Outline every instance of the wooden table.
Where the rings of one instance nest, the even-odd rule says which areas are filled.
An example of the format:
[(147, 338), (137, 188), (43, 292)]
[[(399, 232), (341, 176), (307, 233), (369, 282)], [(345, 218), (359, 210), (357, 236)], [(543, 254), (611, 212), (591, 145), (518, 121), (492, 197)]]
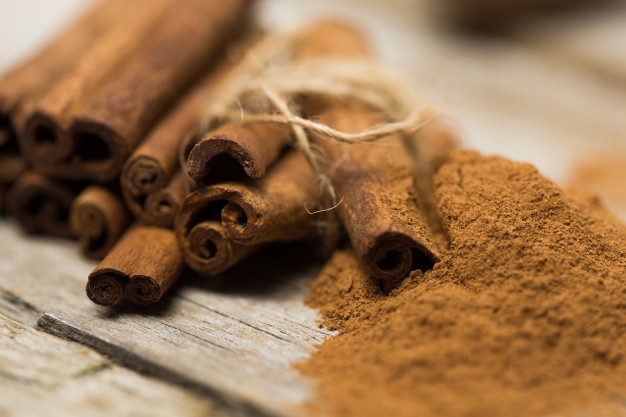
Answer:
[[(260, 255), (216, 280), (189, 275), (162, 303), (150, 308), (123, 306), (109, 310), (91, 304), (84, 295), (85, 278), (95, 264), (81, 259), (73, 242), (23, 236), (12, 222), (0, 219), (0, 416), (81, 415), (185, 416), (202, 415), (298, 415), (297, 406), (311, 396), (314, 381), (304, 381), (291, 366), (304, 358), (330, 333), (316, 325), (316, 314), (302, 303), (307, 283), (320, 268), (312, 257), (302, 256), (303, 248), (282, 247)], [(445, 31), (433, 22), (424, 4), (402, 0), (333, 1), (267, 0), (256, 13), (265, 25), (289, 27), (317, 15), (342, 15), (366, 27), (383, 58), (411, 76), (425, 103), (434, 103), (455, 119), (467, 146), (535, 163), (546, 175), (565, 184), (577, 159), (605, 153), (626, 154), (626, 54), (624, 48), (626, 8), (623, 4), (585, 16), (569, 16), (517, 25), (504, 37), (469, 37)], [(22, 3), (0, 1), (0, 32), (0, 67), (5, 67), (43, 39), (85, 0), (60, 1), (29, 0)], [(609, 194), (605, 196), (616, 212), (626, 220), (625, 206)]]

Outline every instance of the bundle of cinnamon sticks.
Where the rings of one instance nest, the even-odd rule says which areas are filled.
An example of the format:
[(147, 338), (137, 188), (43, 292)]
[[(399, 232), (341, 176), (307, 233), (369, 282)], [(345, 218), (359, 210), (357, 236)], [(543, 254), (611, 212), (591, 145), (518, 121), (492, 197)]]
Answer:
[[(27, 232), (78, 238), (83, 254), (102, 261), (88, 277), (87, 296), (98, 305), (115, 305), (124, 299), (141, 305), (157, 302), (188, 267), (208, 276), (217, 275), (269, 243), (324, 239), (319, 223), (329, 222), (317, 178), (306, 157), (292, 146), (293, 126), (262, 122), (223, 123), (208, 130), (199, 129), (206, 106), (242, 76), (240, 59), (260, 35), (244, 35), (250, 0), (139, 0), (129, 3), (118, 0), (103, 0), (30, 59), (0, 78), (0, 204)], [(342, 202), (333, 210), (367, 271), (390, 287), (414, 269), (429, 270), (438, 260), (443, 246), (430, 206), (429, 179), (441, 156), (455, 146), (456, 139), (442, 123), (434, 121), (410, 140), (420, 143), (421, 151), (417, 157), (400, 135), (390, 135), (373, 144), (344, 144), (311, 135), (311, 143), (325, 155), (321, 164)], [(298, 33), (294, 57), (298, 62), (329, 57), (361, 57), (370, 54), (363, 33), (340, 22), (322, 21)], [(327, 97), (302, 95), (297, 104), (305, 115), (345, 132), (356, 132), (385, 121), (364, 103)]]

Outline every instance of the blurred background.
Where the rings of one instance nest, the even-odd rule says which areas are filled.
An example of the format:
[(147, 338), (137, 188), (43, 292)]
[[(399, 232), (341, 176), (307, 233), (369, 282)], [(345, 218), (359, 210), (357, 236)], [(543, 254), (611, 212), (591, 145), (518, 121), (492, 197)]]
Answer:
[[(317, 17), (338, 16), (361, 26), (370, 36), (380, 57), (413, 80), (415, 89), (424, 102), (436, 105), (453, 120), (466, 146), (486, 153), (504, 155), (515, 160), (532, 162), (547, 176), (565, 186), (585, 186), (601, 194), (607, 205), (626, 221), (626, 188), (622, 185), (626, 176), (626, 1), (542, 0), (320, 0), (258, 0), (255, 15), (257, 22), (270, 29), (286, 29)], [(0, 0), (0, 72), (26, 56), (91, 3), (91, 0)]]

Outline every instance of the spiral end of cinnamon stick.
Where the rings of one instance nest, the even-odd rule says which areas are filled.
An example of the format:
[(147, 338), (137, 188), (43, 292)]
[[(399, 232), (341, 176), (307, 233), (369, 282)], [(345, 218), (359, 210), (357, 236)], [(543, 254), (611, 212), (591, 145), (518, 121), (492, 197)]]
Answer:
[(132, 195), (148, 195), (165, 186), (164, 181), (164, 173), (160, 164), (155, 160), (146, 156), (140, 156), (133, 159), (124, 169), (122, 176), (122, 183)]
[(157, 226), (170, 228), (173, 225), (175, 216), (181, 203), (174, 197), (163, 190), (162, 192), (159, 192), (149, 195), (144, 204), (144, 220), (149, 223)]
[(74, 236), (69, 225), (69, 217), (70, 207), (77, 193), (76, 188), (68, 184), (52, 180), (34, 172), (25, 172), (9, 190), (6, 197), (6, 207), (8, 214), (15, 218), (26, 233), (34, 234), (38, 233), (63, 238), (70, 238)]
[(258, 178), (264, 173), (259, 172), (253, 159), (247, 150), (229, 138), (224, 136), (212, 136), (202, 140), (191, 149), (188, 159), (188, 175), (194, 180), (199, 183), (206, 184), (211, 184), (245, 177)]
[(160, 300), (163, 294), (162, 289), (154, 280), (149, 277), (134, 277), (128, 281), (125, 286), (125, 298), (134, 303), (142, 305), (148, 305), (153, 304)]
[(96, 304), (104, 306), (109, 306), (118, 304), (122, 299), (124, 295), (126, 282), (128, 278), (120, 274), (116, 274), (111, 272), (104, 272), (94, 276), (90, 276), (86, 288), (86, 292), (89, 299)]
[(231, 243), (225, 236), (223, 229), (219, 223), (206, 221), (195, 225), (188, 234), (187, 239), (188, 244), (185, 253), (188, 262), (191, 268), (197, 271), (211, 275), (219, 273), (223, 271), (229, 266), (229, 262), (232, 257), (232, 247)]
[(25, 123), (24, 137), (22, 143), (25, 156), (36, 166), (42, 165), (47, 166), (51, 164), (61, 163), (66, 159), (70, 157), (74, 149), (72, 142), (58, 125), (52, 117), (42, 113), (36, 113)]

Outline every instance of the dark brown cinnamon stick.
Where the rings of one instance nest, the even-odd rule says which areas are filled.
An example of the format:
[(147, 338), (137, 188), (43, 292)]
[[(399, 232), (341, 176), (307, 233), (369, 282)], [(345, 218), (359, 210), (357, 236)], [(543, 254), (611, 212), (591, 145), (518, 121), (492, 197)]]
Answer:
[[(149, 128), (178, 95), (193, 82), (205, 67), (210, 58), (238, 28), (238, 24), (247, 8), (249, 0), (235, 0), (224, 2), (209, 0), (160, 0), (155, 4), (148, 0), (146, 6), (134, 6), (143, 10), (126, 32), (122, 30), (112, 32), (84, 59), (76, 78), (78, 84), (88, 83), (88, 88), (73, 91), (79, 94), (71, 99), (71, 110), (66, 111), (67, 101), (61, 96), (68, 94), (58, 90), (58, 96), (50, 98), (50, 108), (34, 113), (27, 123), (23, 147), (30, 161), (43, 172), (60, 177), (75, 179), (87, 179), (102, 182), (114, 179), (119, 173), (123, 163)], [(49, 125), (52, 119), (40, 118), (48, 113), (53, 114), (55, 125)], [(104, 63), (106, 68), (98, 69), (96, 63)], [(160, 6), (163, 2), (168, 3), (163, 13)], [(116, 59), (115, 54), (119, 48), (123, 50)], [(84, 69), (93, 68), (94, 74)], [(62, 113), (58, 119), (55, 113)]]
[[(258, 178), (262, 177), (270, 165), (278, 159), (283, 149), (291, 141), (291, 131), (284, 126), (275, 124), (243, 123), (245, 124), (226, 124), (204, 135), (190, 151), (188, 159), (188, 176), (200, 184), (213, 184), (243, 177)], [(365, 43), (361, 36), (355, 36), (351, 28), (341, 23), (329, 20), (325, 20), (313, 25), (300, 33), (294, 41), (294, 61), (333, 56), (343, 54), (346, 48), (343, 44), (345, 36), (351, 36), (360, 42)], [(338, 42), (319, 42), (320, 37), (328, 40), (337, 38)]]
[(93, 259), (102, 259), (111, 249), (131, 222), (131, 216), (124, 204), (119, 194), (101, 186), (93, 185), (85, 189), (72, 203), (70, 214), (70, 225), (74, 233), (79, 239), (79, 243), (82, 253), (87, 257)]
[(98, 37), (123, 13), (126, 2), (119, 0), (111, 0), (99, 2), (62, 33), (46, 45), (38, 52), (0, 77), (0, 181), (13, 182), (26, 168), (26, 163), (20, 156), (17, 143), (17, 131), (24, 108), (41, 96), (43, 92), (52, 83), (65, 73), (94, 40)]
[[(146, 138), (133, 153), (125, 164), (120, 177), (120, 182), (125, 201), (132, 213), (146, 223), (169, 227), (174, 214), (160, 213), (156, 204), (159, 199), (156, 194), (166, 198), (162, 202), (178, 198), (180, 187), (175, 187), (169, 191), (161, 192), (170, 183), (181, 182), (173, 178), (180, 170), (179, 151), (183, 141), (200, 123), (206, 104), (212, 97), (232, 68), (234, 64), (230, 58), (224, 58), (218, 67), (211, 70), (150, 132)], [(150, 209), (146, 206), (149, 193), (155, 195), (150, 198)], [(159, 220), (164, 214), (168, 217), (167, 221)]]
[(168, 228), (172, 228), (176, 214), (182, 204), (187, 192), (188, 184), (188, 178), (179, 170), (166, 187), (150, 194), (145, 201), (143, 214), (141, 218), (144, 223), (148, 225), (153, 225)]
[(233, 179), (250, 178), (259, 178), (263, 176), (270, 165), (277, 160), (282, 150), (291, 138), (290, 131), (286, 126), (271, 124), (247, 123), (245, 124), (225, 124), (205, 135), (190, 151), (188, 162), (188, 175), (199, 184), (213, 184)]
[[(238, 244), (251, 245), (269, 242), (298, 240), (314, 236), (317, 232), (315, 222), (319, 218), (309, 213), (320, 208), (320, 191), (313, 174), (304, 157), (295, 151), (291, 151), (272, 167), (266, 176), (256, 181), (250, 180), (242, 182), (226, 182), (198, 189), (187, 197), (177, 217), (176, 230), (180, 241), (187, 240), (198, 219), (203, 219), (206, 214), (213, 212), (215, 220), (221, 223), (225, 235)], [(183, 245), (183, 247), (194, 249), (193, 245)]]
[(74, 236), (69, 225), (69, 213), (72, 202), (79, 194), (81, 187), (75, 184), (71, 184), (45, 177), (32, 171), (28, 171), (19, 177), (9, 190), (6, 199), (7, 212), (11, 217), (15, 218), (25, 232), (33, 234), (41, 234), (64, 238), (70, 238)]
[(124, 296), (131, 302), (144, 305), (156, 303), (182, 274), (184, 270), (184, 264), (173, 232), (166, 229), (144, 226), (133, 226), (124, 235), (114, 248), (94, 270), (90, 275), (86, 288), (87, 295), (96, 304), (107, 306), (119, 303)]
[[(185, 228), (189, 230), (181, 240), (179, 235), (179, 242), (186, 264), (191, 268), (198, 272), (208, 275), (216, 275), (226, 270), (258, 249), (257, 245), (247, 246), (239, 245), (228, 238), (223, 227), (218, 221), (214, 221), (210, 220), (200, 220), (192, 225), (190, 224)], [(214, 201), (216, 208), (224, 202), (219, 201)]]
[[(329, 164), (339, 161), (328, 173), (338, 197), (342, 202), (337, 208), (337, 212), (346, 229), (356, 253), (363, 264), (372, 275), (382, 280), (393, 281), (404, 277), (413, 269), (429, 270), (439, 259), (439, 251), (423, 209), (423, 197), (418, 194), (416, 186), (416, 160), (412, 157), (399, 136), (392, 135), (368, 144), (349, 145), (325, 139), (315, 141), (322, 148)], [(334, 105), (329, 105), (315, 113), (329, 126), (345, 132), (356, 133), (383, 121), (373, 115), (373, 110), (355, 103), (350, 105), (339, 103)]]
[[(395, 281), (404, 277), (413, 269), (429, 270), (439, 258), (439, 250), (432, 236), (415, 184), (417, 162), (410, 154), (401, 137), (393, 135), (380, 139), (374, 143), (349, 145), (324, 138), (313, 137), (315, 144), (322, 149), (328, 175), (340, 201), (337, 212), (347, 232), (359, 259), (373, 276), (386, 281)], [(338, 130), (353, 133), (359, 132), (386, 121), (378, 116), (376, 111), (361, 104), (317, 97), (308, 100), (303, 104), (309, 116)], [(319, 36), (311, 38), (308, 47), (312, 50), (325, 50), (329, 48), (345, 57), (356, 56), (366, 56), (368, 52), (367, 44), (362, 34), (348, 26), (337, 25), (332, 32), (320, 32)]]

